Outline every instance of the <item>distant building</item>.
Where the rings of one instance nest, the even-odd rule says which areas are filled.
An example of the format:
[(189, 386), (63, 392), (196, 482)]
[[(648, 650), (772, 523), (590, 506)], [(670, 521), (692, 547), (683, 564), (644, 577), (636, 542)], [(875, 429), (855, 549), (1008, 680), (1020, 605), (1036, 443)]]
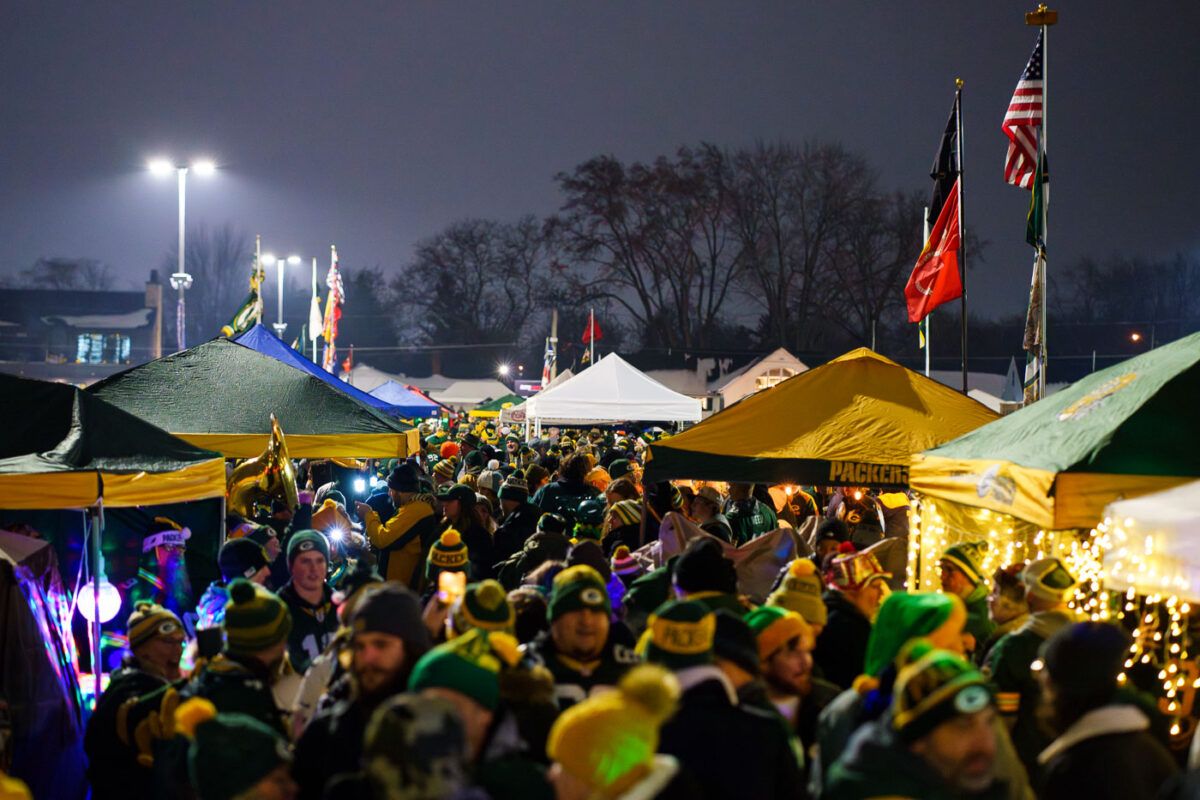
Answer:
[(152, 270), (144, 291), (97, 291), (10, 289), (0, 292), (0, 372), (85, 385), (129, 367), (162, 357), (162, 288), (156, 270)]

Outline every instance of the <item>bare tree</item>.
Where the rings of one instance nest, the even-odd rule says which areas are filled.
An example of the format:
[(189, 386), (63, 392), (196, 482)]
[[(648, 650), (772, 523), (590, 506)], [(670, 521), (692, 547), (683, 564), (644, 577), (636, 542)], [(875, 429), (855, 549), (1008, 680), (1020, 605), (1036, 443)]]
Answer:
[[(253, 268), (253, 253), (248, 235), (227, 223), (211, 231), (203, 223), (188, 229), (186, 237), (185, 269), (193, 278), (192, 287), (185, 292), (186, 306), (187, 341), (193, 345), (219, 335), (221, 327), (234, 315), (247, 293)], [(167, 341), (175, 338), (176, 315), (172, 312), (177, 295), (167, 287), (164, 292), (164, 329), (167, 333)], [(176, 245), (164, 255), (162, 266), (164, 274), (174, 273), (179, 265)]]
[(21, 272), (18, 279), (18, 287), (59, 290), (107, 291), (113, 289), (116, 280), (111, 266), (96, 259), (55, 257), (38, 259), (31, 267)]

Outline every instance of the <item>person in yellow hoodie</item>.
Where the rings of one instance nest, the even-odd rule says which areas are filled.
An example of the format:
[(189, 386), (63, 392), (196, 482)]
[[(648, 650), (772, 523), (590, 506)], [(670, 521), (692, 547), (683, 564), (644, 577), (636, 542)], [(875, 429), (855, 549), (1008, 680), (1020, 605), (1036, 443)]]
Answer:
[(437, 536), (438, 519), (432, 504), (420, 494), (418, 470), (410, 463), (402, 462), (389, 475), (387, 481), (390, 497), (397, 511), (385, 524), (381, 521), (377, 512), (365, 503), (356, 503), (356, 510), (365, 525), (368, 538), (378, 552), (378, 571), (385, 580), (395, 581), (419, 593), (423, 576), (422, 566), (429, 548)]

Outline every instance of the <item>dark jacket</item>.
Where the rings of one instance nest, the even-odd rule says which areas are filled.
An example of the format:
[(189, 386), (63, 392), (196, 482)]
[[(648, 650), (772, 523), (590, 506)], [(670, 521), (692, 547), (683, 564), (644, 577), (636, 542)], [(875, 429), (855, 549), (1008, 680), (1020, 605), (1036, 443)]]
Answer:
[(286, 737), (290, 738), (290, 732), (284, 720), (284, 715), (276, 705), (272, 690), (272, 680), (268, 668), (255, 659), (234, 654), (222, 653), (215, 657), (204, 666), (180, 692), (181, 698), (202, 697), (213, 703), (219, 713), (231, 712), (244, 713), (277, 730)]
[(583, 481), (573, 482), (560, 478), (559, 480), (546, 484), (535, 493), (531, 502), (536, 505), (545, 513), (556, 513), (561, 515), (568, 521), (568, 530), (575, 525), (575, 514), (581, 502), (601, 494), (597, 488)]
[(492, 535), (480, 525), (474, 523), (461, 527), (448, 518), (443, 518), (437, 529), (437, 536), (452, 528), (458, 531), (467, 548), (468, 566), (468, 581), (475, 582), (495, 577), (497, 563)]
[(534, 532), (542, 513), (540, 508), (528, 502), (524, 502), (503, 518), (493, 537), (494, 545), (494, 565), (498, 567), (499, 563), (507, 560), (516, 553), (522, 550), (525, 542)]
[(662, 726), (658, 752), (674, 756), (696, 779), (704, 791), (696, 797), (723, 800), (729, 798), (800, 798), (805, 796), (802, 775), (784, 727), (779, 718), (755, 709), (738, 706), (731, 687), (715, 667), (693, 667), (676, 673), (685, 687), (677, 713)]
[(1113, 704), (1090, 711), (1072, 725), (1039, 755), (1038, 760), (1043, 767), (1043, 777), (1038, 796), (1042, 800), (1071, 800), (1076, 797), (1094, 800), (1153, 798), (1178, 769), (1170, 753), (1149, 731), (1150, 721), (1137, 707), (1126, 704)]
[(817, 640), (813, 658), (825, 679), (842, 688), (849, 688), (856, 677), (862, 673), (872, 625), (865, 615), (838, 590), (827, 590), (821, 595), (828, 612), (827, 623)]
[(888, 717), (866, 723), (856, 732), (843, 755), (831, 767), (822, 800), (865, 800), (872, 798), (892, 797), (925, 800), (999, 800), (1005, 797), (1007, 786), (998, 780), (982, 792), (966, 795), (954, 791), (922, 758), (908, 750), (893, 737)]
[(328, 584), (324, 584), (322, 601), (314, 606), (298, 595), (291, 581), (279, 591), (278, 596), (289, 608), (292, 624), (287, 643), (289, 659), (295, 671), (303, 676), (312, 660), (325, 650), (338, 628), (336, 611), (332, 601), (332, 591)]
[(974, 650), (968, 655), (972, 656), (986, 645), (997, 626), (990, 618), (987, 605), (988, 587), (986, 583), (980, 583), (975, 588), (964, 600), (967, 613), (967, 617), (964, 627), (964, 632), (972, 635), (975, 641)]
[(136, 747), (125, 744), (122, 737), (127, 737), (132, 731), (117, 731), (118, 710), (127, 701), (153, 692), (167, 685), (168, 681), (128, 664), (113, 673), (108, 687), (100, 697), (94, 711), (87, 724), (84, 740), (84, 749), (88, 759), (88, 775), (92, 788), (92, 797), (96, 800), (111, 798), (148, 797), (153, 794), (152, 771), (138, 764)]
[(610, 632), (598, 664), (588, 668), (582, 668), (577, 662), (559, 653), (550, 631), (542, 631), (527, 645), (527, 654), (534, 660), (543, 664), (553, 677), (555, 694), (560, 707), (564, 709), (584, 699), (598, 688), (614, 688), (628, 669), (641, 660), (632, 648), (620, 643), (615, 626)]

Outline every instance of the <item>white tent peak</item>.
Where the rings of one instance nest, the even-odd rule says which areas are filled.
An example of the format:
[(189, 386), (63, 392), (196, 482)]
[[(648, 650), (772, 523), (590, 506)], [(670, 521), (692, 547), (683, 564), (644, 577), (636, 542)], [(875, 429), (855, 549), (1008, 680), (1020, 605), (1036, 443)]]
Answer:
[(698, 421), (701, 417), (699, 400), (676, 392), (638, 370), (615, 353), (610, 353), (573, 378), (543, 391), (526, 401), (528, 419), (556, 423), (613, 422), (629, 420), (679, 421)]

